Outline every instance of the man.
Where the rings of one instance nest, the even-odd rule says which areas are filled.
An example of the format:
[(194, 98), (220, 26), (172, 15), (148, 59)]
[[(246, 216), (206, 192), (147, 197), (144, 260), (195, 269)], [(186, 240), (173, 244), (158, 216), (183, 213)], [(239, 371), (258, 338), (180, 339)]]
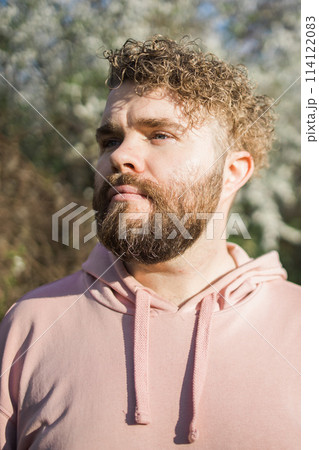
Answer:
[(10, 309), (1, 326), (1, 443), (3, 448), (70, 449), (156, 449), (187, 448), (190, 443), (197, 449), (299, 449), (299, 288), (288, 281), (275, 251), (252, 261), (240, 247), (226, 242), (224, 232), (230, 207), (237, 192), (265, 161), (272, 139), (273, 121), (270, 98), (256, 96), (244, 70), (204, 54), (192, 43), (175, 41), (156, 36), (145, 42), (127, 41), (120, 50), (104, 53), (112, 66), (108, 82), (110, 92), (97, 137), (100, 149), (93, 205), (96, 211), (99, 242), (79, 272), (29, 293)]

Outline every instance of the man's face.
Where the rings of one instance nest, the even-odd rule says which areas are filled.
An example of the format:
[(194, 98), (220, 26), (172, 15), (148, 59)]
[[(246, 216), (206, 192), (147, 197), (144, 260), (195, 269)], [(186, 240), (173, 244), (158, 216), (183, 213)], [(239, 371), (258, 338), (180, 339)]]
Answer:
[(195, 242), (205, 229), (206, 222), (198, 217), (198, 213), (215, 213), (222, 187), (222, 158), (214, 165), (221, 151), (217, 141), (222, 132), (217, 121), (212, 119), (195, 128), (191, 128), (180, 107), (171, 95), (161, 88), (142, 96), (136, 95), (133, 83), (124, 83), (120, 88), (112, 90), (109, 96), (97, 136), (101, 152), (97, 167), (98, 172), (106, 178), (116, 190), (98, 174), (95, 181), (95, 190), (93, 206), (97, 213), (98, 236), (101, 242), (115, 254), (122, 257), (124, 261), (136, 260), (148, 264), (169, 260), (181, 254)]

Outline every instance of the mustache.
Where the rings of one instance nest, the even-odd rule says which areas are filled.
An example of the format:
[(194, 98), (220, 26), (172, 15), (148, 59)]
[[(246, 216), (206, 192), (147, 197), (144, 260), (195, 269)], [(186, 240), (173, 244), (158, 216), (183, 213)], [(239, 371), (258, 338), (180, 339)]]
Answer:
[(134, 175), (128, 174), (113, 174), (105, 178), (109, 183), (105, 181), (103, 182), (108, 185), (108, 191), (113, 187), (124, 185), (130, 185), (138, 188), (146, 192), (150, 189), (151, 190), (157, 187), (158, 190), (157, 184), (149, 180), (142, 179)]
[(107, 176), (100, 188), (95, 190), (93, 201), (93, 208), (98, 211), (102, 211), (109, 206), (108, 194), (111, 189), (121, 185), (130, 185), (136, 187), (142, 191), (144, 195), (150, 199), (155, 206), (163, 205), (164, 199), (173, 194), (164, 187), (160, 187), (156, 182), (130, 174), (116, 174), (118, 173)]
[(134, 175), (130, 174), (113, 174), (106, 177), (106, 181), (104, 180), (102, 185), (99, 191), (98, 196), (103, 198), (107, 198), (109, 191), (117, 186), (126, 185), (130, 185), (136, 187), (142, 191), (144, 195), (156, 202), (160, 200), (166, 193), (167, 196), (167, 191), (164, 187), (160, 187), (157, 183), (148, 179), (144, 179), (139, 176)]

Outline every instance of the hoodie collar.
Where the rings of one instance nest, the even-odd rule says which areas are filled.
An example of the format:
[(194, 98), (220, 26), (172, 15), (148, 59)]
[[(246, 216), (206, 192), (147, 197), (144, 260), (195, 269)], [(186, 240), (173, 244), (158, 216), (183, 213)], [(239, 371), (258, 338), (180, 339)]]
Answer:
[[(150, 296), (150, 312), (154, 314), (198, 311), (201, 300), (206, 296), (218, 292), (215, 311), (227, 309), (247, 297), (263, 281), (279, 278), (287, 279), (286, 271), (282, 268), (277, 251), (273, 251), (258, 258), (252, 260), (243, 249), (234, 243), (227, 243), (227, 248), (236, 265), (235, 269), (211, 283), (203, 290), (191, 298), (180, 307), (160, 296), (153, 290), (139, 283), (126, 269), (122, 261), (105, 248), (102, 244), (98, 243), (82, 266), (84, 271), (100, 281), (94, 284), (91, 290), (92, 295), (100, 302), (112, 309), (122, 313), (134, 314), (137, 291), (141, 289)], [(109, 288), (111, 288), (114, 295), (110, 295)]]

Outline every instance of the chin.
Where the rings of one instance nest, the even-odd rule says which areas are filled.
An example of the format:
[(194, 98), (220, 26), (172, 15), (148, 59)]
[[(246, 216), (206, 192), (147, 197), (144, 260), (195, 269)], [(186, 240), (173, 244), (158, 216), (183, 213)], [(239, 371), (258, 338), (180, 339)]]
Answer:
[(126, 218), (141, 218), (139, 217), (134, 217), (134, 215), (142, 214), (141, 215), (141, 217), (145, 217), (145, 215), (150, 213), (151, 211), (151, 209), (149, 205), (142, 204), (140, 205), (136, 202), (128, 202), (127, 204), (126, 202), (125, 214), (129, 214), (130, 216), (132, 213), (132, 217), (127, 216), (129, 217)]

